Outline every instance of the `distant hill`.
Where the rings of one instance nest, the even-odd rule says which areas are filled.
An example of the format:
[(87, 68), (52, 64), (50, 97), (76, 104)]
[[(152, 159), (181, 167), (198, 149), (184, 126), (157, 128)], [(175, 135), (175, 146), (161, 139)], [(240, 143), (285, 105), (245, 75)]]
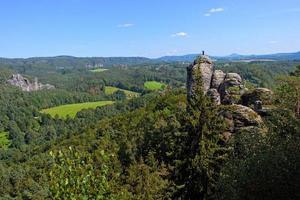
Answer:
[(200, 55), (201, 54), (187, 54), (189, 55), (177, 56), (166, 56), (159, 58), (155, 59), (158, 61), (171, 62), (189, 62), (195, 60), (196, 57)]
[[(45, 57), (37, 57), (22, 59), (24, 58), (17, 58), (13, 59), (9, 58), (0, 58), (0, 66), (13, 66), (14, 69), (17, 69), (22, 72), (22, 69), (27, 70), (33, 69), (33, 68), (41, 70), (48, 69), (74, 69), (108, 67), (115, 66), (140, 65), (138, 64), (165, 62), (191, 62), (196, 59), (199, 54), (187, 54), (189, 55), (177, 56), (166, 56), (154, 59), (143, 57), (77, 57), (67, 56)], [(228, 56), (221, 57), (215, 56), (211, 56), (213, 60), (226, 61), (242, 61), (246, 62), (253, 61), (269, 61), (300, 60), (300, 52), (296, 52), (294, 53), (284, 53), (261, 55), (246, 55), (232, 54)]]
[[(228, 56), (222, 56), (224, 57), (218, 56), (211, 56), (213, 59), (218, 60), (240, 61), (254, 60), (273, 60), (277, 61), (284, 60), (300, 60), (300, 50), (299, 52), (291, 53), (279, 53), (275, 54), (259, 55), (248, 55), (232, 54)], [(156, 59), (160, 61), (171, 62), (192, 62), (199, 54), (187, 54), (189, 55), (177, 56), (167, 56)]]
[(17, 58), (13, 59), (7, 58), (0, 58), (0, 64), (8, 65), (21, 66), (26, 66), (46, 68), (61, 68), (68, 69), (81, 68), (88, 67), (86, 68), (103, 67), (109, 67), (115, 65), (133, 65), (145, 63), (153, 61), (149, 58), (141, 57), (83, 57), (61, 56), (57, 56), (55, 57), (37, 57), (22, 59), (24, 58)]

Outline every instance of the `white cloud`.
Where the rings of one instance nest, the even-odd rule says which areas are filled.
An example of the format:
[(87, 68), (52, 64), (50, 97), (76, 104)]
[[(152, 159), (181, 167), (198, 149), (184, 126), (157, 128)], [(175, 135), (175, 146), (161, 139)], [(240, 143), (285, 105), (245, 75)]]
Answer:
[(220, 12), (223, 12), (224, 10), (225, 9), (220, 7), (218, 8), (214, 8), (210, 9), (207, 13), (204, 14), (204, 16), (208, 17), (212, 15), (213, 14)]
[(186, 37), (189, 35), (185, 32), (177, 32), (179, 33), (175, 33), (170, 36), (172, 37)]
[(269, 41), (269, 44), (277, 44), (279, 42), (274, 40), (273, 41)]
[(123, 28), (128, 28), (134, 26), (134, 24), (130, 23), (124, 23), (126, 24), (122, 24), (118, 25), (118, 27)]
[(209, 13), (213, 13), (222, 12), (224, 11), (224, 8), (213, 8), (209, 10)]

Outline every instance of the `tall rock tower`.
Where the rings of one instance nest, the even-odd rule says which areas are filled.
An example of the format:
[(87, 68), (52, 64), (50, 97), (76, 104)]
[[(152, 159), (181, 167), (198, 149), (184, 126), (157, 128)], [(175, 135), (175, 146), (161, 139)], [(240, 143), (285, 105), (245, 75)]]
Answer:
[(205, 56), (203, 51), (203, 54), (196, 59), (193, 64), (192, 64), (188, 67), (187, 68), (187, 88), (188, 98), (197, 95), (197, 87), (202, 87), (204, 94), (206, 94), (210, 88), (214, 69), (213, 63), (211, 59), (206, 55)]

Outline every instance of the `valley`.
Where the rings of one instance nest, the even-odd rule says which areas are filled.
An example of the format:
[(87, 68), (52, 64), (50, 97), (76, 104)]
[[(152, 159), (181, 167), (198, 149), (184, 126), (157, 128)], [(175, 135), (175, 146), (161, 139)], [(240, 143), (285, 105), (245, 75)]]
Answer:
[(0, 2), (0, 200), (300, 200), (300, 25), (300, 0), (252, 1), (224, 0), (220, 1), (202, 0), (101, 1), (65, 0), (38, 1), (30, 0), (22, 1), (10, 0)]

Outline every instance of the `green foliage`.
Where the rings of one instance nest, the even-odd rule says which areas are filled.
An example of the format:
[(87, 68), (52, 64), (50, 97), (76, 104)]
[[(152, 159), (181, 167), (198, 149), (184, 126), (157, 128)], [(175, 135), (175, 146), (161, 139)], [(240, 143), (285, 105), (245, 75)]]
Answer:
[(300, 79), (299, 77), (291, 76), (284, 76), (279, 79), (279, 86), (277, 89), (277, 95), (276, 102), (281, 106), (285, 108), (287, 108), (291, 110), (298, 116), (300, 116)]
[(168, 174), (167, 170), (164, 166), (156, 167), (151, 167), (144, 163), (145, 162), (140, 161), (139, 163), (135, 163), (130, 166), (128, 170), (128, 177), (126, 177), (126, 187), (128, 190), (130, 195), (130, 199), (135, 200), (145, 200), (143, 199), (152, 200), (165, 199), (168, 197), (167, 190), (169, 186), (168, 180), (164, 179)]
[(46, 109), (41, 110), (42, 113), (50, 114), (53, 118), (54, 117), (57, 115), (61, 118), (65, 118), (69, 116), (69, 117), (74, 118), (78, 112), (84, 109), (94, 109), (98, 107), (114, 104), (113, 103), (112, 101), (99, 101), (97, 102), (89, 102), (77, 104), (72, 104), (64, 105)]
[(101, 151), (101, 158), (102, 162), (99, 168), (95, 168), (93, 158), (88, 154), (84, 154), (70, 147), (68, 151), (49, 152), (51, 155), (54, 162), (51, 169), (50, 174), (50, 190), (54, 199), (70, 199), (79, 200), (96, 199), (94, 200), (110, 199), (110, 190), (108, 180), (108, 172), (109, 168), (106, 164), (109, 158), (104, 151)]
[(300, 77), (300, 65), (298, 65), (295, 67), (295, 71), (291, 72), (290, 75), (293, 76)]
[(8, 134), (9, 136), (8, 132), (0, 132), (0, 149), (3, 148), (7, 148), (9, 146), (10, 142), (9, 138), (8, 140)]
[(180, 197), (184, 199), (210, 199), (213, 197), (218, 179), (220, 175), (221, 166), (226, 157), (227, 149), (221, 146), (221, 133), (224, 131), (225, 127), (223, 120), (218, 116), (216, 108), (213, 105), (204, 95), (201, 86), (195, 87), (195, 90), (197, 95), (193, 96), (189, 99), (187, 118), (185, 123), (188, 134), (185, 145), (186, 150), (184, 152), (183, 159), (177, 167), (178, 172), (176, 174), (176, 182), (178, 186), (178, 190), (176, 193), (177, 198)]
[(290, 114), (284, 116), (285, 111), (276, 111), (270, 115), (267, 119), (270, 129), (268, 133), (263, 136), (258, 133), (246, 133), (234, 137), (234, 144), (235, 150), (231, 155), (222, 171), (221, 177), (218, 183), (217, 199), (226, 199), (234, 200), (245, 199), (249, 200), (276, 199), (282, 200), (287, 199), (300, 199), (299, 187), (300, 173), (299, 174), (300, 160), (299, 152), (300, 148), (299, 133), (300, 121)]

